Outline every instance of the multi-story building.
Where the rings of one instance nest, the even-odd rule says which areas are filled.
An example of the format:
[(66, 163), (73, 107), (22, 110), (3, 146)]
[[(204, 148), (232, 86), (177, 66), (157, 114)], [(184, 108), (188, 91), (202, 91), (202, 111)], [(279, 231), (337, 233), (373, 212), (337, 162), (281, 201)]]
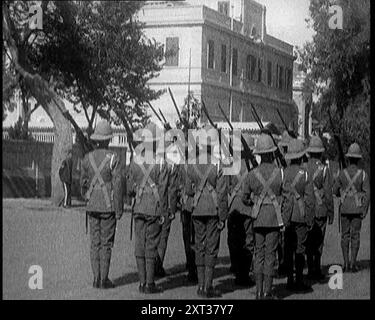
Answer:
[[(282, 129), (282, 124), (275, 110), (277, 107), (284, 116), (285, 120), (296, 128), (298, 111), (293, 101), (292, 85), (293, 77), (293, 46), (273, 37), (266, 32), (266, 7), (252, 0), (233, 0), (229, 1), (207, 0), (188, 0), (186, 1), (148, 1), (138, 14), (138, 19), (145, 24), (145, 33), (148, 38), (153, 38), (164, 45), (165, 58), (163, 68), (158, 77), (151, 80), (149, 84), (154, 89), (166, 89), (170, 87), (180, 108), (183, 104), (189, 89), (199, 100), (203, 99), (214, 121), (223, 122), (224, 120), (216, 104), (220, 103), (232, 122), (248, 123), (253, 121), (250, 106), (251, 102), (265, 122), (272, 121)], [(154, 104), (161, 109), (168, 119), (173, 124), (177, 117), (167, 90)]]

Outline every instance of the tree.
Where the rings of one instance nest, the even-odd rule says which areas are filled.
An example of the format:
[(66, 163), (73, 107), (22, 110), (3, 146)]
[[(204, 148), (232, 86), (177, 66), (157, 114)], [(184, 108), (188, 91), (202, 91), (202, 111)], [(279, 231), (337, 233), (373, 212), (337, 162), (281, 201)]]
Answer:
[(190, 92), (190, 96), (185, 97), (181, 112), (182, 121), (181, 122), (179, 118), (176, 122), (176, 127), (179, 129), (197, 129), (199, 124), (199, 120), (201, 115), (201, 105), (198, 99), (195, 97), (193, 92)]
[[(300, 52), (304, 68), (307, 73), (307, 81), (314, 84), (314, 88), (319, 98), (313, 106), (313, 117), (323, 125), (324, 131), (340, 133), (345, 150), (352, 142), (356, 141), (360, 144), (364, 152), (366, 161), (369, 160), (370, 147), (368, 137), (369, 131), (370, 93), (369, 89), (370, 69), (369, 65), (370, 49), (370, 0), (364, 0), (353, 1), (347, 0), (335, 1), (342, 7), (344, 15), (344, 24), (343, 29), (330, 29), (328, 22), (331, 16), (329, 12), (330, 0), (310, 0), (310, 13), (311, 19), (307, 21), (316, 32), (312, 42), (306, 43)], [(327, 114), (327, 110), (331, 110), (333, 121), (337, 128), (330, 128)]]

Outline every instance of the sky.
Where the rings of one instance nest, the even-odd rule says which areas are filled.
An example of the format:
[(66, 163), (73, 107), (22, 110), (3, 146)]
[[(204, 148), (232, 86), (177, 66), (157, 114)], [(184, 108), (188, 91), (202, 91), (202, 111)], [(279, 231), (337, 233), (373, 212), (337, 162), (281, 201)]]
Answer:
[(300, 47), (306, 42), (311, 40), (314, 33), (312, 29), (308, 29), (305, 19), (309, 17), (309, 6), (310, 0), (254, 0), (266, 6), (266, 23), (267, 33), (291, 44)]

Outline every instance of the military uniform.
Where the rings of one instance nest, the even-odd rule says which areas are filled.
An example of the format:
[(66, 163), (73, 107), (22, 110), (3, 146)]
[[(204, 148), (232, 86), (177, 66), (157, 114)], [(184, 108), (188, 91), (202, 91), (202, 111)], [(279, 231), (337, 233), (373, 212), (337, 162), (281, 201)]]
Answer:
[[(314, 212), (314, 196), (312, 186), (309, 182), (307, 171), (302, 164), (302, 158), (304, 154), (304, 146), (302, 141), (295, 139), (289, 143), (288, 152), (285, 157), (289, 160), (296, 159), (300, 159), (300, 164), (294, 163), (285, 169), (284, 174), (283, 193), (284, 197), (283, 201), (282, 210), (283, 219), (286, 226), (285, 233), (285, 262), (287, 269), (287, 275), (288, 277), (287, 286), (289, 290), (303, 291), (311, 289), (303, 283), (303, 271), (305, 263), (305, 253), (308, 230), (313, 226)], [(296, 277), (294, 282), (294, 265), (296, 272)]]
[[(368, 175), (363, 169), (359, 169), (356, 164), (351, 164), (345, 169), (340, 171), (338, 178), (336, 180), (333, 190), (334, 194), (339, 197), (340, 202), (339, 213), (341, 216), (341, 228), (342, 235), (341, 244), (344, 261), (344, 271), (350, 270), (354, 272), (357, 271), (356, 261), (358, 252), (360, 247), (360, 233), (362, 221), (367, 214), (370, 201), (370, 188)], [(354, 158), (361, 158), (360, 149), (357, 143), (351, 145), (346, 156)], [(351, 250), (351, 260), (349, 266), (349, 245)]]
[[(246, 205), (242, 201), (242, 195), (243, 183), (248, 171), (247, 167), (252, 168), (252, 165), (247, 156), (243, 156), (241, 162), (241, 168), (240, 173), (236, 176), (229, 176), (228, 201), (229, 212), (228, 223), (228, 234), (227, 241), (230, 255), (231, 263), (236, 279), (236, 284), (241, 285), (251, 285), (252, 283), (249, 278), (250, 271), (254, 252), (254, 244), (253, 221), (251, 217), (251, 207)], [(242, 134), (249, 147), (252, 150), (254, 146), (254, 140), (250, 135)]]
[[(169, 197), (168, 195), (176, 195), (174, 184), (170, 184), (170, 168), (163, 157), (156, 155), (145, 164), (137, 153), (129, 165), (127, 177), (127, 183), (128, 201), (132, 199), (134, 223), (135, 227), (135, 254), (140, 282), (139, 291), (142, 293), (156, 293), (161, 291), (161, 288), (157, 287), (154, 281), (156, 260), (158, 256), (158, 247), (161, 237), (163, 228), (163, 224), (170, 214), (175, 214), (176, 208), (176, 202), (174, 197)], [(153, 140), (144, 140), (145, 145), (151, 142), (151, 149), (153, 143), (160, 139), (157, 130), (156, 125), (150, 123), (145, 129), (150, 130), (153, 134)]]
[[(310, 184), (312, 184), (315, 202), (314, 207), (315, 214), (313, 226), (308, 235), (306, 252), (307, 254), (308, 276), (312, 279), (319, 280), (325, 278), (321, 271), (321, 258), (323, 249), (327, 220), (329, 224), (333, 223), (333, 210), (332, 181), (331, 172), (327, 167), (319, 158), (310, 157), (306, 165), (309, 177)], [(319, 137), (313, 136), (310, 141), (309, 147), (307, 148), (306, 152), (321, 154), (324, 150), (322, 142)]]
[[(283, 225), (281, 213), (283, 171), (272, 162), (262, 162), (257, 168), (249, 172), (244, 182), (243, 195), (243, 200), (246, 205), (252, 205), (252, 216), (254, 220), (255, 246), (255, 253), (254, 270), (256, 285), (256, 294), (258, 299), (263, 297), (263, 283), (264, 281), (265, 297), (269, 298), (273, 297), (271, 292), (272, 284), (276, 262), (276, 254), (280, 230)], [(276, 149), (269, 135), (261, 134), (257, 140), (256, 147), (253, 154), (272, 154)]]
[[(108, 278), (111, 257), (111, 253), (114, 242), (116, 226), (116, 219), (120, 219), (122, 215), (123, 205), (122, 197), (123, 187), (123, 182), (121, 178), (120, 165), (119, 157), (114, 153), (104, 148), (99, 148), (87, 154), (82, 161), (81, 182), (81, 190), (83, 197), (87, 200), (86, 211), (89, 218), (90, 236), (91, 242), (90, 257), (92, 269), (94, 276), (94, 287), (99, 288), (110, 288), (115, 287)], [(112, 136), (112, 130), (106, 121), (99, 122), (91, 139), (98, 141), (108, 141)]]
[[(220, 232), (224, 227), (224, 223), (227, 218), (228, 210), (227, 181), (223, 174), (221, 161), (216, 159), (211, 155), (207, 155), (202, 148), (197, 159), (197, 164), (187, 164), (186, 182), (189, 186), (191, 193), (186, 195), (193, 198), (192, 216), (195, 234), (195, 259), (197, 268), (198, 282), (198, 295), (209, 298), (219, 296), (219, 292), (213, 288), (212, 284), (213, 280), (213, 273), (219, 249), (220, 239)], [(212, 141), (210, 145), (215, 145)], [(204, 160), (209, 161), (206, 164)], [(209, 126), (205, 128), (208, 130)]]

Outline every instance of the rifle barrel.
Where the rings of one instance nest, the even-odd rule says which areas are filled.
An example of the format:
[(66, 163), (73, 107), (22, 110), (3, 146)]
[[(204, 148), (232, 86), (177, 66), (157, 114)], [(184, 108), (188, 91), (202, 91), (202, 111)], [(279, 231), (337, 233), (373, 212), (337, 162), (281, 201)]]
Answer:
[(163, 121), (159, 115), (153, 107), (150, 102), (147, 102), (153, 112), (161, 123), (163, 123)]
[(170, 88), (168, 86), (168, 90), (174, 106), (178, 115), (179, 118), (182, 124), (183, 120), (181, 114), (178, 108), (172, 92)]
[(201, 103), (202, 101), (202, 109), (206, 116), (209, 122), (213, 127), (217, 129), (217, 125), (213, 122), (209, 115), (204, 102), (202, 98)]
[(218, 106), (225, 119), (229, 126), (232, 132), (234, 129), (229, 119), (222, 108), (219, 102), (218, 105)]

